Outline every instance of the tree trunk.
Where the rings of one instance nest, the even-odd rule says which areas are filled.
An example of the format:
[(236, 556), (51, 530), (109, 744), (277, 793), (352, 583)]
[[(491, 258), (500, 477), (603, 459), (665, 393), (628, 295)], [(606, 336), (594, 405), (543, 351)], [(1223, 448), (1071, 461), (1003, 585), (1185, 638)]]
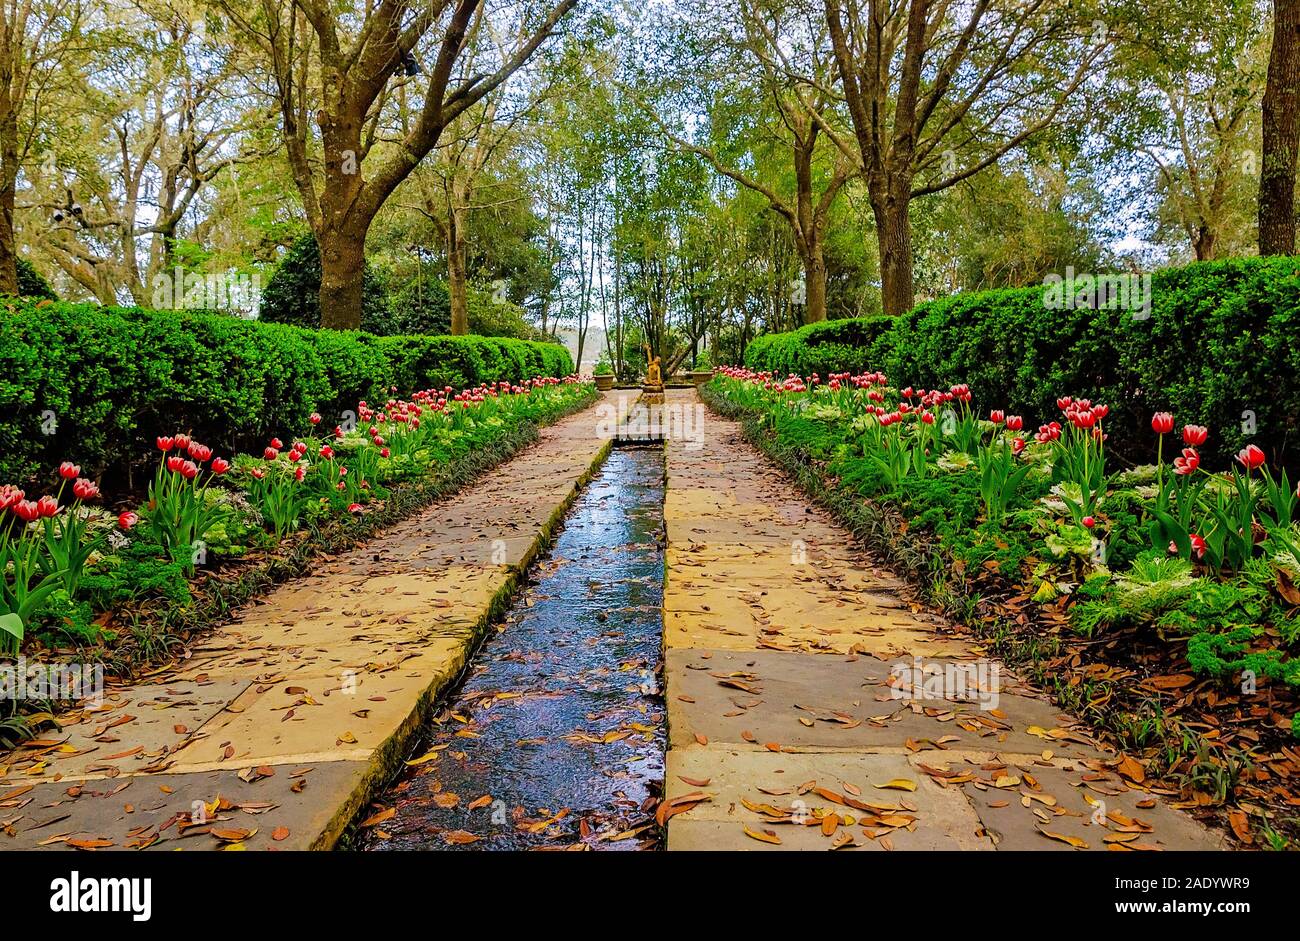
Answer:
[(821, 322), (827, 320), (827, 301), (826, 297), (827, 281), (827, 270), (822, 245), (818, 239), (803, 259), (805, 278), (806, 309), (804, 323)]
[(895, 316), (907, 313), (914, 306), (913, 259), (908, 209), (909, 196), (892, 195), (880, 200), (872, 199), (872, 205), (877, 235), (882, 286), (882, 305), (884, 314)]
[(1215, 258), (1217, 235), (1213, 228), (1203, 223), (1198, 227), (1193, 241), (1193, 245), (1196, 261), (1209, 261)]
[(16, 242), (13, 223), (15, 199), (15, 186), (12, 181), (0, 186), (0, 295), (17, 295), (18, 291)]
[(453, 207), (448, 217), (448, 288), (450, 304), (450, 331), (452, 335), (464, 335), (469, 334), (467, 293), (466, 252), (464, 236), (464, 220), (460, 209)]
[(1260, 256), (1295, 254), (1296, 226), (1294, 200), (1297, 164), (1297, 147), (1300, 142), (1300, 0), (1274, 0), (1273, 37), (1262, 107), (1263, 146), (1260, 177), (1258, 219)]
[(18, 295), (18, 286), (16, 262), (17, 256), (14, 228), (14, 212), (18, 167), (17, 138), (18, 132), (16, 120), (7, 91), (0, 98), (0, 108), (7, 112), (0, 126), (0, 295)]
[(351, 330), (360, 328), (363, 306), (365, 233), (354, 234), (346, 230), (325, 229), (318, 235), (322, 272), (319, 297), (322, 329)]

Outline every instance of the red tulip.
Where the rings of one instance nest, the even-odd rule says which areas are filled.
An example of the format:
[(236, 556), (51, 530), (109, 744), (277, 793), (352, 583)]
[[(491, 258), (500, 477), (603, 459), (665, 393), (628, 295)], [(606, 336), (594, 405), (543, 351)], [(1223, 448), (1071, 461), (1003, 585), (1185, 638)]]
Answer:
[(1018, 436), (1012, 440), (1012, 444), (1013, 454), (1018, 455), (1023, 451), (1026, 445), (1026, 442), (1024, 438)]
[(1152, 416), (1151, 424), (1153, 431), (1159, 434), (1169, 433), (1173, 430), (1174, 424), (1174, 418), (1172, 414), (1168, 412), (1157, 412)]
[(180, 473), (188, 480), (192, 480), (196, 478), (199, 472), (199, 468), (194, 462), (186, 460), (181, 464)]
[(187, 451), (191, 458), (200, 463), (205, 462), (212, 456), (212, 448), (202, 445), (196, 442), (191, 442), (187, 449)]
[(229, 469), (231, 465), (227, 460), (218, 457), (213, 460), (211, 466), (211, 470), (213, 474), (220, 475), (226, 473)]
[(95, 483), (85, 479), (78, 479), (73, 486), (73, 493), (78, 499), (85, 500), (93, 499), (99, 495), (99, 489)]
[(1095, 519), (1091, 516), (1086, 516), (1081, 520), (1081, 524), (1088, 529), (1092, 529), (1095, 525)]
[(1023, 420), (1022, 416), (1014, 415), (1006, 416), (1006, 426), (1009, 430), (1018, 431), (1023, 428)]
[(130, 511), (125, 511), (118, 516), (118, 526), (124, 530), (128, 530), (134, 527), (139, 522), (139, 517), (137, 513)]
[(993, 410), (990, 414), (990, 421), (996, 424), (1002, 424), (1005, 419), (1004, 411), (1000, 410)]
[(173, 436), (173, 441), (176, 448), (181, 449), (186, 449), (192, 440), (188, 435), (182, 434), (177, 434)]
[(186, 462), (183, 457), (177, 455), (166, 458), (166, 466), (169, 471), (176, 472), (180, 472)]
[(255, 467), (250, 470), (250, 474), (256, 479), (261, 480), (265, 478), (266, 474), (265, 470), (259, 467)]
[(80, 476), (80, 467), (70, 462), (63, 462), (60, 466), (58, 470), (59, 475), (65, 479), (71, 480)]
[(319, 456), (323, 459), (329, 460), (334, 456), (334, 452), (330, 446), (326, 445), (319, 450)]
[(278, 457), (278, 451), (272, 447), (265, 448), (263, 454), (265, 460), (272, 461)]
[(1200, 446), (1204, 444), (1208, 437), (1208, 429), (1204, 426), (1200, 426), (1188, 424), (1183, 427), (1183, 437), (1184, 443), (1190, 446)]
[(37, 502), (26, 500), (20, 500), (12, 505), (13, 512), (21, 519), (26, 522), (31, 522), (39, 518), (41, 514)]
[(271, 439), (269, 447), (278, 451), (283, 450), (284, 446), (282, 441), (277, 437)]
[(322, 421), (322, 416), (318, 413), (313, 412), (309, 417), (309, 422), (314, 425), (318, 425)]
[(306, 468), (300, 464), (295, 467), (295, 477), (296, 481), (301, 482), (305, 478)]
[(161, 436), (156, 438), (156, 444), (159, 449), (165, 452), (170, 451), (175, 443), (173, 438), (169, 436)]
[(353, 503), (349, 505), (348, 510), (349, 513), (360, 514), (363, 510), (362, 504), (357, 503)]
[[(1206, 550), (1206, 544), (1204, 539), (1196, 534), (1189, 534), (1189, 541), (1191, 545), (1192, 553), (1196, 558), (1203, 558)], [(1174, 554), (1178, 553), (1178, 548), (1175, 542), (1171, 540), (1168, 547), (1169, 553)]]
[(41, 497), (36, 504), (40, 516), (47, 517), (52, 517), (58, 513), (58, 506), (57, 502), (54, 498), (47, 495)]
[(381, 457), (386, 458), (390, 458), (390, 448), (385, 447), (380, 450)]
[(24, 499), (24, 492), (16, 487), (7, 484), (0, 487), (0, 512), (4, 511)]
[(1261, 466), (1266, 460), (1264, 452), (1257, 446), (1250, 444), (1245, 447), (1236, 455), (1236, 459), (1249, 471)]
[(1174, 459), (1173, 463), (1174, 467), (1174, 473), (1185, 476), (1194, 473), (1199, 466), (1199, 455), (1194, 449), (1189, 447), (1184, 449), (1181, 456)]

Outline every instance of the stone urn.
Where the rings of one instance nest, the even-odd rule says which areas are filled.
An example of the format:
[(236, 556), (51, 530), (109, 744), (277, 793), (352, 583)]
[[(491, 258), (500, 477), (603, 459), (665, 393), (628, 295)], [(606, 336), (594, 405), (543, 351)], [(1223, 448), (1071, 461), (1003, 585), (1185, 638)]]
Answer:
[(691, 377), (694, 384), (697, 388), (702, 386), (711, 380), (714, 374), (713, 369), (696, 369), (691, 372)]
[(614, 375), (608, 374), (598, 374), (594, 376), (596, 387), (599, 391), (608, 391), (612, 389), (614, 381)]

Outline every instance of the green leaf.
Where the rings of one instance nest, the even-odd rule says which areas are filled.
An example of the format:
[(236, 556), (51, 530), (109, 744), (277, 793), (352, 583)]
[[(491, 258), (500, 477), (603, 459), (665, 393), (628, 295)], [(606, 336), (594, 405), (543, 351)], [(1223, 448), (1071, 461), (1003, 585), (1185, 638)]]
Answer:
[(12, 612), (0, 615), (0, 631), (9, 634), (21, 643), (24, 636), (24, 624), (22, 618), (16, 613)]

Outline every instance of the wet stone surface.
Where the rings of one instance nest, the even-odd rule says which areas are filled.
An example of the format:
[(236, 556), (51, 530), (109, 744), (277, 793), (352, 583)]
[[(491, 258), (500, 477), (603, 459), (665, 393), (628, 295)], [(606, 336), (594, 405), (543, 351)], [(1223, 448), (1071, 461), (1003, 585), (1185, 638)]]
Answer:
[(664, 714), (660, 688), (663, 566), (663, 456), (660, 448), (617, 449), (578, 499), (547, 557), (534, 566), (530, 587), (474, 657), (472, 671), (439, 707), (401, 775), (367, 812), (358, 842), (362, 849), (637, 849), (657, 846), (652, 804), (663, 788)]

